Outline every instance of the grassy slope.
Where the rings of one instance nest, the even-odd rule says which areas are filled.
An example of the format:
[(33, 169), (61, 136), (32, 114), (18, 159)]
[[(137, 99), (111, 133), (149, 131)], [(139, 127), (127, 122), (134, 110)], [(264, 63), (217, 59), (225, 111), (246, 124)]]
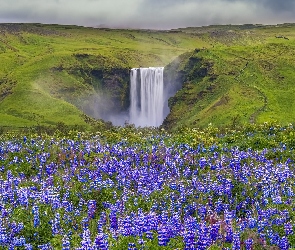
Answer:
[[(71, 103), (71, 101), (95, 93), (94, 87), (88, 84), (85, 74), (69, 74), (70, 70), (76, 72), (80, 68), (85, 71), (93, 69), (110, 69), (114, 68), (125, 69), (142, 66), (164, 66), (183, 53), (198, 48), (206, 48), (194, 53), (190, 52), (191, 57), (199, 59), (201, 63), (191, 63), (191, 72), (187, 72), (184, 87), (179, 91), (174, 99), (171, 112), (166, 121), (167, 127), (192, 126), (206, 126), (209, 122), (218, 125), (276, 120), (282, 123), (294, 122), (295, 111), (293, 94), (295, 89), (294, 81), (295, 25), (290, 25), (261, 27), (255, 26), (216, 26), (181, 29), (174, 32), (164, 32), (137, 30), (119, 30), (95, 29), (72, 26), (29, 24), (20, 25), (0, 25), (0, 126), (26, 126), (40, 124), (55, 124), (61, 121), (69, 125), (76, 124), (85, 125), (81, 111)], [(201, 67), (208, 68), (206, 77), (197, 77), (193, 74)], [(90, 56), (88, 61), (81, 60), (75, 55), (86, 55)], [(190, 59), (186, 59), (181, 64), (178, 70), (185, 68)], [(288, 39), (276, 38), (276, 36), (288, 37)]]
[[(95, 29), (70, 26), (27, 24), (20, 25), (0, 25), (0, 69), (0, 77), (1, 81), (0, 90), (0, 126), (27, 126), (39, 124), (55, 124), (60, 121), (70, 125), (75, 124), (85, 125), (82, 116), (82, 112), (74, 106), (64, 100), (69, 89), (74, 89), (74, 99), (82, 95), (89, 95), (94, 92), (93, 87), (86, 83), (83, 78), (69, 74), (62, 70), (52, 70), (58, 68), (75, 70), (80, 67), (95, 68), (126, 68), (155, 65), (165, 65), (174, 58), (184, 52), (200, 46), (206, 46), (205, 42), (192, 35), (188, 35), (181, 33), (175, 33), (144, 31)], [(94, 58), (92, 63), (87, 62), (86, 66), (73, 55), (77, 54), (90, 55)], [(57, 90), (58, 94), (53, 93)]]
[[(218, 126), (270, 121), (278, 121), (283, 124), (295, 122), (295, 102), (293, 97), (295, 92), (295, 63), (293, 59), (295, 51), (295, 25), (285, 26), (278, 27), (263, 27), (247, 30), (232, 26), (217, 27), (211, 30), (207, 29), (207, 33), (203, 35), (206, 40), (214, 46), (208, 50), (204, 50), (191, 54), (191, 58), (201, 58), (204, 65), (210, 65), (207, 76), (201, 79), (187, 76), (185, 81), (184, 88), (178, 92), (171, 106), (172, 110), (165, 122), (166, 127), (193, 126), (205, 127), (210, 123)], [(190, 28), (184, 31), (202, 34), (203, 30)], [(179, 71), (188, 65), (190, 58), (179, 67)], [(289, 39), (275, 38), (280, 35)]]

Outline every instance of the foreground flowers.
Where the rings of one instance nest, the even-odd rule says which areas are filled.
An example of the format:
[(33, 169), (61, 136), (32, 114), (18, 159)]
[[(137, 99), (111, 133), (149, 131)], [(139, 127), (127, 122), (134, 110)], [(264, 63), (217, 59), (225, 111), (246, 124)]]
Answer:
[[(249, 148), (243, 150), (225, 145), (214, 145), (206, 147), (199, 145), (193, 147), (186, 144), (174, 143), (168, 136), (148, 145), (134, 144), (129, 146), (124, 142), (109, 145), (100, 143), (99, 138), (81, 139), (49, 139), (35, 138), (19, 140), (13, 139), (2, 141), (0, 145), (0, 165), (1, 169), (0, 182), (0, 246), (9, 249), (20, 247), (24, 249), (157, 249), (207, 249), (213, 245), (218, 248), (249, 249), (265, 245), (275, 245), (282, 249), (295, 248), (295, 239), (293, 235), (294, 193), (294, 162), (284, 155), (290, 155), (290, 150), (283, 144), (279, 147), (256, 150)], [(279, 152), (280, 158), (268, 157)]]

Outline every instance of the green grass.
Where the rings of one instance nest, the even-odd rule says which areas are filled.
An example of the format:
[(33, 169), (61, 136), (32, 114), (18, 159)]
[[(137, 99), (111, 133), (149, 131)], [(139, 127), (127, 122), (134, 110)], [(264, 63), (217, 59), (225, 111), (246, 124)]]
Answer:
[[(45, 124), (55, 124), (61, 121), (70, 125), (78, 124), (85, 125), (84, 121), (81, 117), (82, 111), (79, 110), (79, 105), (74, 101), (82, 95), (85, 99), (88, 95), (95, 93), (94, 87), (87, 84), (85, 73), (93, 69), (99, 69), (106, 71), (116, 68), (127, 69), (134, 67), (156, 65), (163, 66), (179, 55), (186, 51), (205, 44), (202, 40), (189, 37), (185, 34), (179, 34), (164, 32), (157, 32), (134, 30), (119, 30), (97, 29), (69, 26), (32, 24), (15, 24), (6, 29), (7, 25), (1, 25), (0, 29), (4, 31), (0, 36), (0, 54), (1, 58), (0, 65), (0, 78), (13, 78), (17, 83), (11, 94), (0, 101), (0, 125), (22, 126), (31, 125), (37, 123), (30, 116), (38, 117), (38, 123)], [(76, 54), (89, 55), (88, 60), (77, 60)], [(81, 69), (84, 73), (79, 76), (75, 73)], [(61, 72), (52, 70), (56, 68), (62, 68)]]
[[(121, 103), (119, 109), (126, 109), (128, 105), (128, 70), (133, 67), (166, 66), (175, 59), (182, 61), (172, 74), (176, 75), (183, 69), (185, 74), (183, 89), (178, 92), (171, 105), (171, 112), (165, 122), (165, 127), (176, 128), (180, 126), (204, 127), (211, 123), (218, 126), (270, 121), (275, 120), (283, 124), (294, 122), (295, 112), (293, 94), (295, 90), (294, 80), (295, 25), (262, 26), (256, 25), (231, 25), (181, 29), (174, 31), (124, 30), (97, 29), (74, 26), (31, 24), (15, 24), (9, 25), (1, 24), (0, 47), (0, 126), (24, 127), (38, 124), (47, 125), (56, 124), (62, 122), (68, 125), (85, 125), (83, 111), (89, 97), (99, 92), (106, 93)], [(207, 68), (206, 76), (199, 76), (200, 68)], [(188, 60), (192, 54), (199, 62)], [(196, 48), (202, 50), (192, 53)], [(108, 81), (114, 84), (107, 85)]]
[[(195, 53), (192, 57), (197, 57), (201, 60), (204, 67), (209, 64), (207, 77), (200, 78), (191, 78), (189, 71), (186, 75), (184, 88), (177, 93), (175, 99), (178, 101), (172, 102), (171, 111), (164, 124), (168, 128), (175, 128), (183, 126), (198, 127), (205, 127), (210, 123), (219, 126), (224, 126), (251, 123), (261, 123), (269, 121), (277, 121), (284, 125), (295, 122), (294, 98), (295, 88), (294, 82), (295, 76), (295, 63), (293, 59), (295, 46), (295, 28), (291, 27), (269, 27), (257, 28), (248, 36), (241, 34), (249, 31), (236, 31), (235, 40), (231, 40), (225, 35), (215, 37), (211, 35), (207, 36), (211, 43), (217, 45), (212, 48)], [(275, 38), (279, 34), (290, 39)], [(184, 64), (189, 66), (189, 58), (187, 57)], [(197, 32), (192, 30), (189, 32)]]

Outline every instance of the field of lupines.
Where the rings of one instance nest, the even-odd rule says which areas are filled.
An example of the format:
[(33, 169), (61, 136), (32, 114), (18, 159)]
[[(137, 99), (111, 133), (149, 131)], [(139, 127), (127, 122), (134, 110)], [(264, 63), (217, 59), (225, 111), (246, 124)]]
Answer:
[(26, 135), (18, 136), (12, 133), (2, 135), (0, 142), (0, 249), (157, 249), (288, 249), (295, 248), (294, 221), (294, 162), (295, 130), (292, 125), (283, 127), (270, 124), (248, 126), (241, 129), (219, 131), (211, 126), (204, 130), (186, 129), (172, 135), (162, 131), (125, 128), (93, 134), (77, 133), (69, 133), (65, 136), (57, 133), (51, 137), (44, 135)]

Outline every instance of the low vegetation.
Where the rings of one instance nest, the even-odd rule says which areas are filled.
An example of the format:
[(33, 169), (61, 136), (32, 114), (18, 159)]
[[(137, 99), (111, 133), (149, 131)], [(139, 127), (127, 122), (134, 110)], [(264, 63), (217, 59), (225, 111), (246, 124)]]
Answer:
[(294, 228), (294, 162), (295, 132), (292, 125), (284, 126), (266, 123), (262, 125), (252, 125), (242, 128), (220, 129), (210, 126), (203, 130), (188, 129), (171, 134), (163, 130), (147, 129), (137, 129), (131, 126), (93, 133), (77, 132), (73, 130), (63, 133), (57, 129), (53, 135), (26, 133), (5, 133), (1, 136), (0, 153), (0, 203), (1, 207), (0, 230), (0, 246), (4, 249), (290, 249), (295, 247)]

